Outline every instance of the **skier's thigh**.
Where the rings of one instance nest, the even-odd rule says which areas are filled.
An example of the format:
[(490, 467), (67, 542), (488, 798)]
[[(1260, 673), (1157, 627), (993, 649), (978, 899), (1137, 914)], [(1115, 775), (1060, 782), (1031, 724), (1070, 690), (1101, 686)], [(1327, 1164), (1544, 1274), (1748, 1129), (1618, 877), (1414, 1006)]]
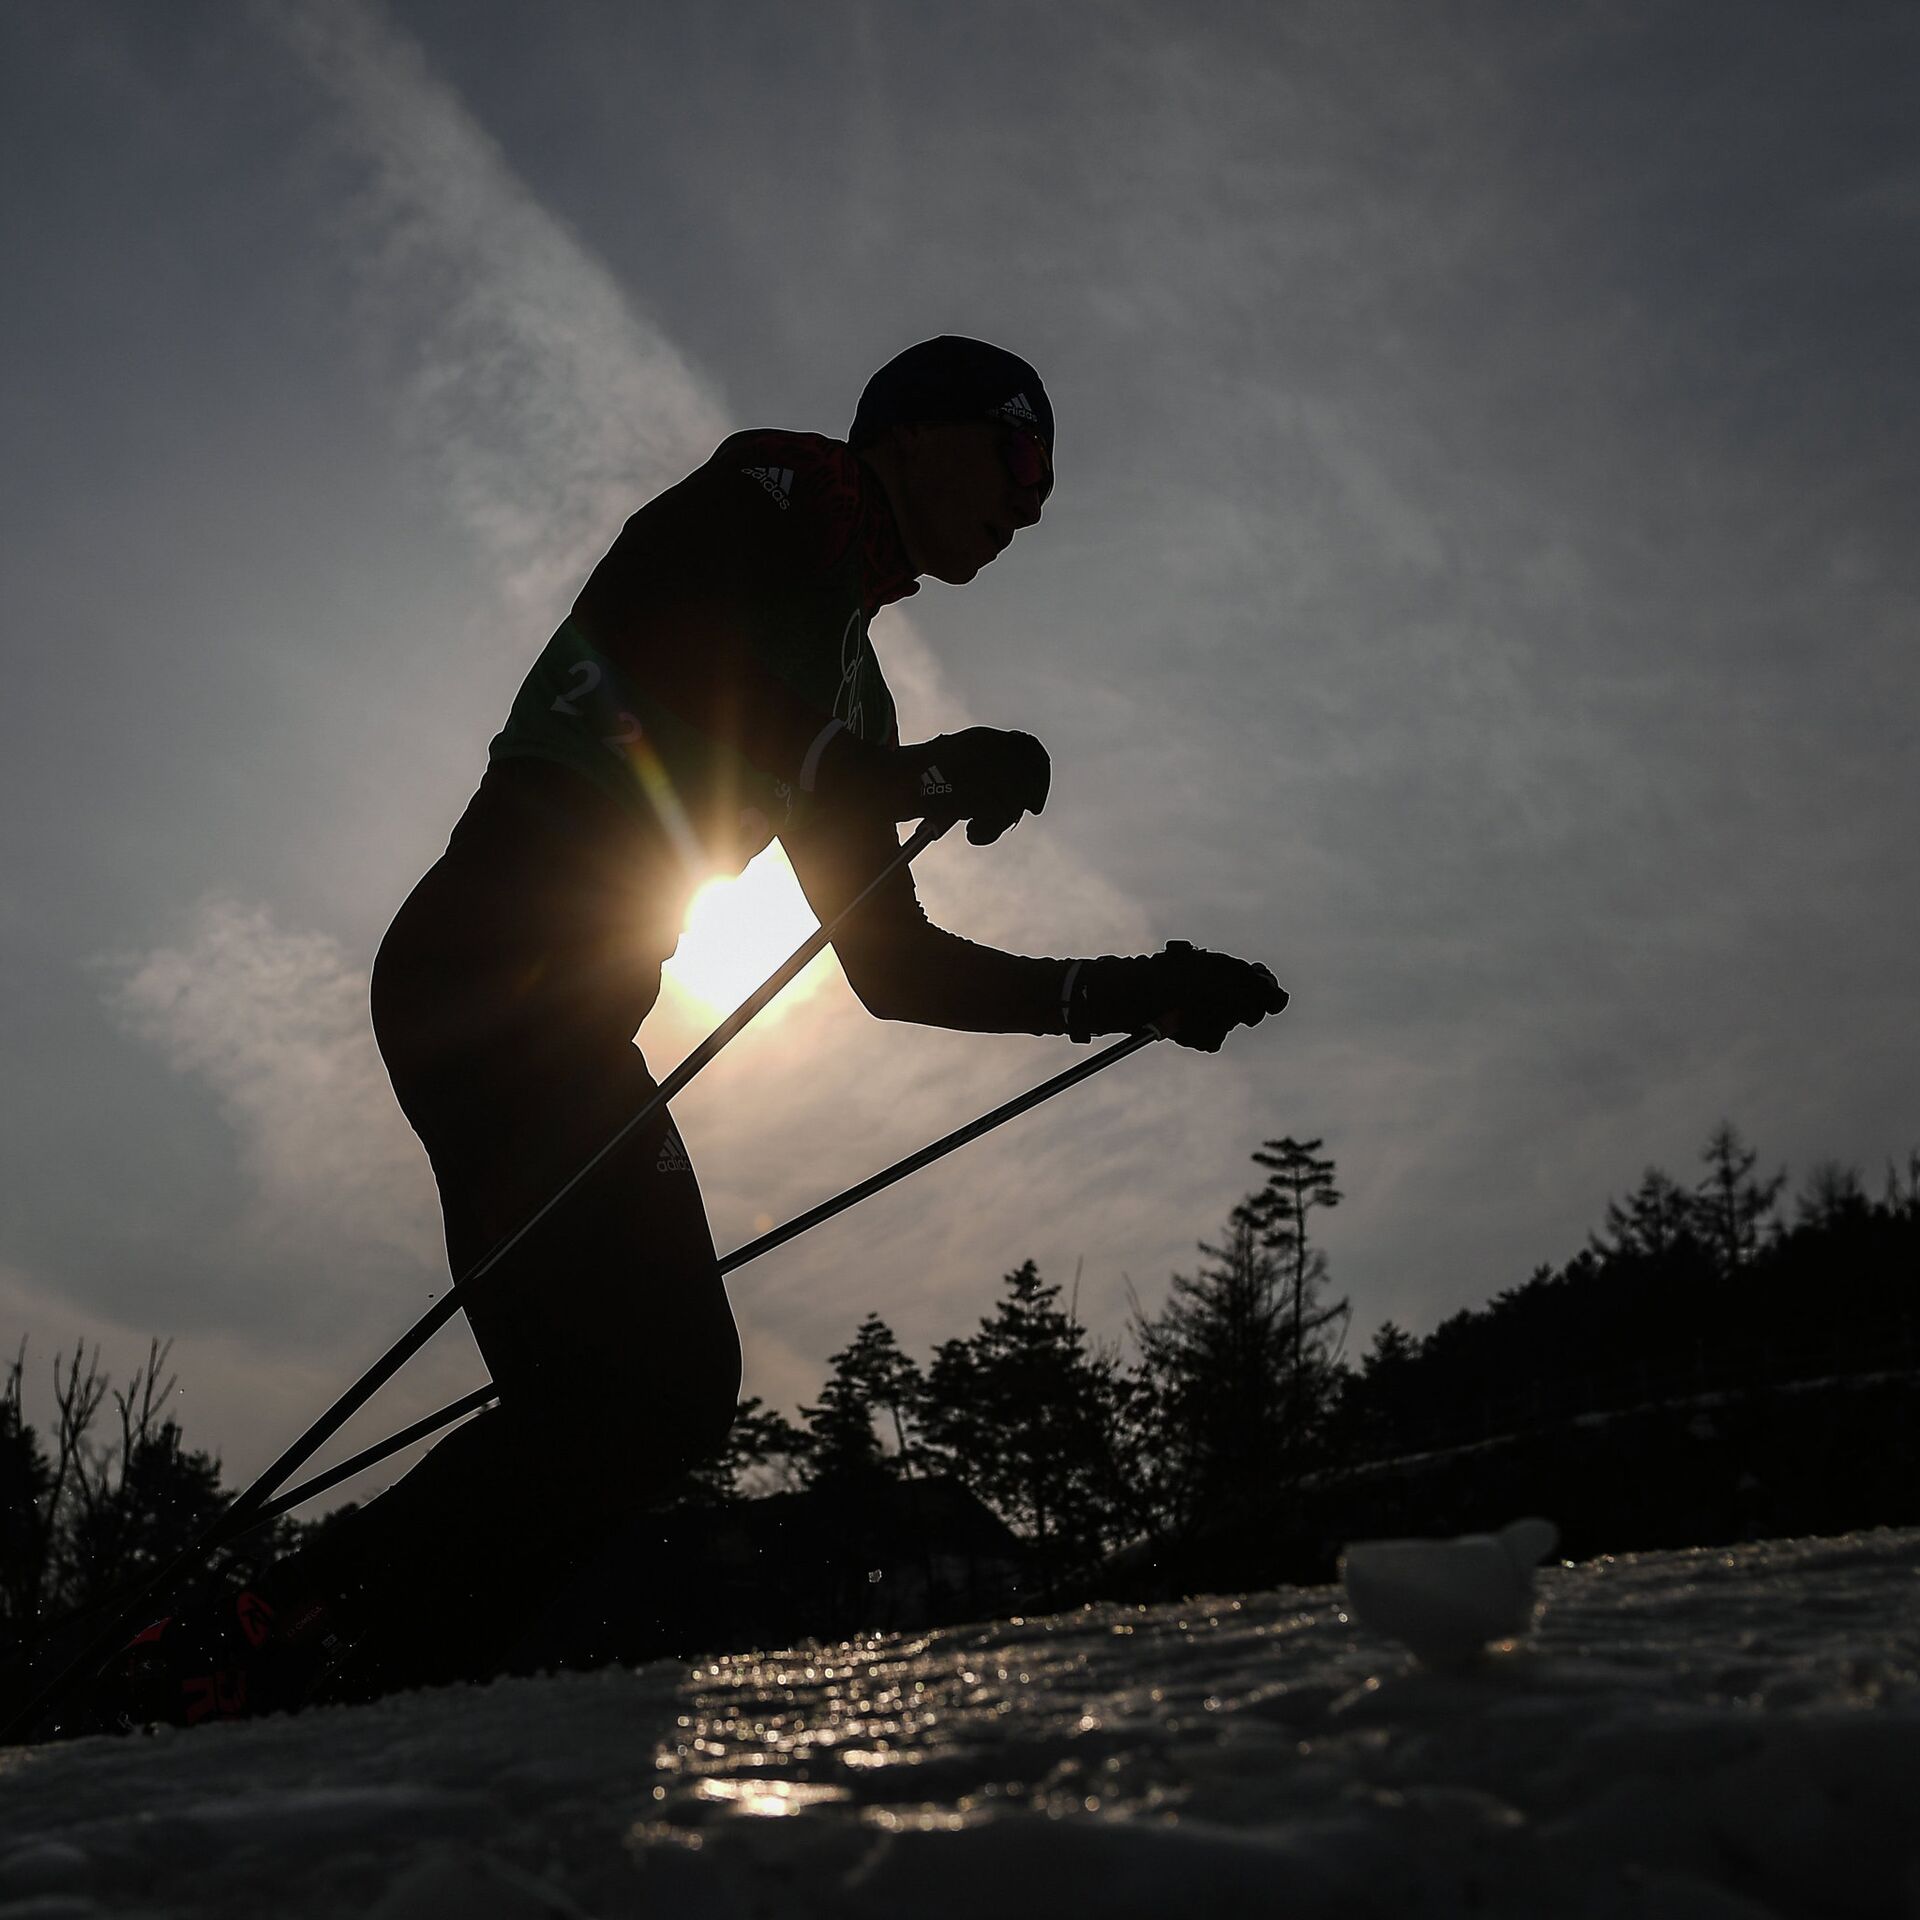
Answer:
[[(693, 1168), (677, 1130), (663, 1112), (638, 1126), (475, 1291), (468, 1315), (506, 1403), (537, 1412), (557, 1442), (578, 1455), (604, 1448), (691, 1463), (717, 1448), (732, 1420), (740, 1378), (740, 1349)], [(629, 1086), (634, 1108), (643, 1104), (650, 1081)]]

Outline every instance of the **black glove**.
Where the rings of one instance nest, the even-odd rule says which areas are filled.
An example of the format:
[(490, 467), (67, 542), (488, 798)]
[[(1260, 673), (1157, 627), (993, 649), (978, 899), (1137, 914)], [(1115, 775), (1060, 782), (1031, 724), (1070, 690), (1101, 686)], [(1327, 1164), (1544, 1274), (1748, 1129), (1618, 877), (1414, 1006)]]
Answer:
[(1213, 1053), (1235, 1026), (1257, 1024), (1268, 1014), (1282, 1012), (1290, 999), (1266, 967), (1176, 941), (1157, 954), (1135, 958), (1102, 957), (1081, 962), (1074, 977), (1068, 1008), (1068, 1031), (1076, 1041), (1085, 1041), (1095, 1033), (1136, 1031), (1151, 1023), (1181, 1045)]
[(968, 839), (978, 846), (995, 841), (1026, 813), (1043, 811), (1050, 785), (1050, 759), (1038, 740), (1024, 732), (975, 727), (910, 746), (877, 749), (843, 733), (829, 746), (820, 768), (816, 789), (827, 804), (843, 803), (883, 810), (889, 820), (968, 821)]
[(1050, 758), (1038, 740), (1028, 733), (977, 727), (894, 750), (902, 782), (897, 819), (968, 820), (968, 840), (979, 846), (995, 841), (1029, 811), (1037, 814), (1044, 809), (1050, 785)]

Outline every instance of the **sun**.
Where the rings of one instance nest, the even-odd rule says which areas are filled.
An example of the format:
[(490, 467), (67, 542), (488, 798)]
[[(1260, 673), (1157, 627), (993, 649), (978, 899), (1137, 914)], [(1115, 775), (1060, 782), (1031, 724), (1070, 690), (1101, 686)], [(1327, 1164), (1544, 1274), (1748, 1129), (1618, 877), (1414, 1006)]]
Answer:
[[(708, 880), (693, 896), (679, 943), (663, 970), (664, 981), (699, 1010), (713, 1017), (731, 1011), (814, 931), (818, 924), (800, 889), (783, 849), (775, 845), (756, 857), (738, 878)], [(760, 1016), (764, 1020), (815, 991), (831, 968), (827, 955), (821, 955)]]

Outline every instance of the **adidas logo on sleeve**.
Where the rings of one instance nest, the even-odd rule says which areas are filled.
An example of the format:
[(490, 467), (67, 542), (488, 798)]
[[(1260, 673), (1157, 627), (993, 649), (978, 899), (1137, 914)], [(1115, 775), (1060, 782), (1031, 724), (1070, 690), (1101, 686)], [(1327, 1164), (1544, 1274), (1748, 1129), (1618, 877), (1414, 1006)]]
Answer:
[(794, 480), (794, 470), (790, 468), (766, 466), (762, 467), (747, 467), (740, 470), (745, 476), (753, 478), (784, 512), (791, 505), (791, 492)]

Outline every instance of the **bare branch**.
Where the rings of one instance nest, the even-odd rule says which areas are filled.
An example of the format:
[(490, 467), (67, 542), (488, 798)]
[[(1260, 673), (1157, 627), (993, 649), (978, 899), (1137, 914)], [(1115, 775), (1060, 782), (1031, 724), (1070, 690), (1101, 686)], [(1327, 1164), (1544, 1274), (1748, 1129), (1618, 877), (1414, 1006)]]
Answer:
[(177, 1374), (160, 1378), (171, 1352), (172, 1339), (164, 1343), (152, 1336), (146, 1361), (133, 1374), (124, 1393), (112, 1390), (121, 1425), (121, 1481), (124, 1486), (135, 1454), (153, 1438), (155, 1417), (177, 1388)]

